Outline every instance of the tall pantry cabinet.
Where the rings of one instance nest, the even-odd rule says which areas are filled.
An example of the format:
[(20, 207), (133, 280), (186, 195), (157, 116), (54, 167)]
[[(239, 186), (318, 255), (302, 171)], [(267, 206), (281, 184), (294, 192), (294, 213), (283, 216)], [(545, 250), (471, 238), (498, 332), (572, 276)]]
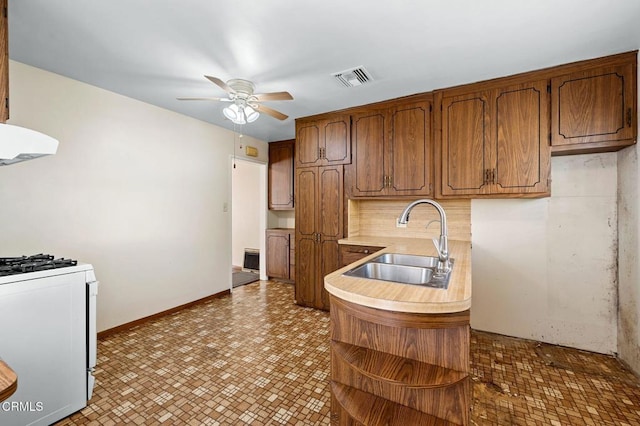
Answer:
[(0, 123), (4, 123), (9, 117), (9, 101), (8, 96), (9, 85), (8, 81), (9, 75), (8, 36), (8, 15), (7, 10), (8, 0), (0, 0)]
[(329, 310), (329, 297), (324, 287), (324, 276), (340, 267), (338, 239), (343, 238), (344, 193), (343, 188), (343, 164), (350, 162), (350, 118), (346, 116), (333, 116), (329, 119), (306, 119), (296, 121), (295, 220), (296, 271), (295, 292), (296, 302), (301, 305)]

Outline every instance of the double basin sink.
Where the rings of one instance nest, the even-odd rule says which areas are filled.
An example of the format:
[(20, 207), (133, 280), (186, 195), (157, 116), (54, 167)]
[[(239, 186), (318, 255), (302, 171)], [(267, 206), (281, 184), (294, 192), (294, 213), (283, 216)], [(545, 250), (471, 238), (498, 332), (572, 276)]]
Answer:
[[(440, 289), (447, 289), (451, 271), (441, 272), (437, 270), (439, 259), (436, 257), (422, 256), (394, 253), (385, 253), (374, 258), (369, 261), (350, 270), (343, 274), (348, 276), (408, 284)], [(453, 259), (449, 260), (453, 265)]]

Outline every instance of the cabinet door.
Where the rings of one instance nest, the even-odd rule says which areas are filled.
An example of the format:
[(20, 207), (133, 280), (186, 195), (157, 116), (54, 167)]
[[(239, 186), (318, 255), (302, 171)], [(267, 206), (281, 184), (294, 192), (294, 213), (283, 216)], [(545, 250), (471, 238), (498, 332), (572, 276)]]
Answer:
[(339, 253), (339, 245), (337, 239), (323, 239), (319, 244), (319, 252), (320, 266), (318, 271), (319, 275), (317, 278), (315, 307), (326, 310), (330, 309), (329, 293), (324, 289), (324, 277), (340, 268)]
[(318, 194), (318, 199), (317, 210), (319, 213), (319, 220), (317, 229), (323, 239), (340, 239), (343, 235), (343, 206), (344, 202), (343, 185), (343, 170), (342, 166), (336, 166), (334, 167), (323, 167), (319, 169)]
[(340, 259), (339, 257), (340, 268), (362, 259), (384, 248), (383, 247), (371, 246), (365, 246), (344, 244), (339, 246)]
[(9, 81), (8, 83), (9, 73), (8, 40), (8, 19), (6, 11), (8, 0), (0, 0), (0, 81), (0, 123), (4, 123), (9, 118), (8, 103), (8, 99)]
[(321, 143), (321, 129), (324, 130), (322, 123), (316, 122), (309, 122), (300, 124), (296, 123), (296, 146), (295, 148), (296, 168), (316, 166), (321, 163), (321, 157), (320, 153)]
[(338, 268), (339, 264), (338, 239), (343, 237), (343, 169), (341, 165), (332, 167), (304, 168), (296, 170), (296, 239), (295, 244), (296, 266), (295, 279), (296, 299), (297, 303), (322, 309), (328, 309), (328, 296), (324, 287), (324, 276)]
[(336, 116), (329, 119), (324, 119), (307, 122), (296, 123), (296, 168), (329, 165), (336, 165), (347, 164), (351, 162), (350, 134), (350, 120), (349, 116)]
[(492, 123), (492, 135), (495, 135), (495, 150), (491, 151), (493, 166), (490, 173), (490, 179), (492, 183), (492, 193), (508, 193), (521, 194), (549, 192), (550, 152), (548, 133), (549, 123), (547, 81), (542, 81), (518, 85), (496, 90)]
[(389, 140), (389, 149), (390, 155), (386, 158), (391, 163), (386, 166), (390, 177), (388, 195), (432, 195), (432, 173), (431, 116), (430, 103), (426, 102), (394, 108), (389, 113), (391, 134)]
[(281, 231), (267, 230), (266, 235), (266, 246), (267, 254), (266, 258), (267, 268), (267, 275), (272, 278), (289, 279), (289, 233), (286, 231)]
[(289, 270), (289, 278), (291, 281), (295, 281), (295, 252), (295, 230), (290, 230), (289, 233)]
[(294, 208), (294, 195), (293, 191), (294, 185), (294, 148), (295, 140), (285, 141), (269, 143), (268, 187), (269, 191), (268, 196), (269, 209), (274, 210), (290, 210)]
[(489, 169), (490, 131), (490, 93), (482, 93), (454, 96), (449, 96), (445, 93), (442, 99), (441, 123), (442, 129), (441, 133), (442, 179), (440, 188), (442, 195), (475, 195), (488, 193), (489, 189), (485, 171)]
[(349, 164), (351, 160), (350, 125), (350, 116), (339, 116), (323, 122), (324, 130), (323, 128), (324, 143), (322, 149), (323, 165), (336, 165)]
[(329, 294), (324, 288), (324, 276), (340, 268), (338, 240), (343, 237), (343, 205), (344, 201), (343, 186), (343, 166), (337, 166), (320, 168), (318, 195), (318, 209), (320, 213), (318, 229), (320, 235), (318, 243), (319, 269), (316, 284), (316, 294), (315, 307), (327, 310), (329, 309)]
[(296, 241), (295, 282), (295, 299), (298, 304), (311, 307), (315, 306), (316, 296), (318, 268), (317, 243), (315, 240), (307, 237), (301, 237)]
[(295, 220), (296, 224), (295, 251), (295, 297), (298, 304), (309, 306), (313, 306), (315, 302), (316, 286), (318, 272), (317, 255), (317, 241), (318, 235), (316, 228), (318, 211), (317, 200), (318, 167), (296, 169), (296, 199)]
[(633, 140), (635, 133), (636, 114), (634, 101), (636, 93), (635, 81), (636, 77), (633, 64), (628, 64), (578, 72), (551, 79), (552, 105), (552, 146), (564, 149), (578, 146), (582, 144), (599, 144), (614, 143), (623, 140)]
[(386, 187), (386, 178), (385, 163), (389, 161), (386, 157), (385, 146), (386, 134), (385, 130), (386, 120), (383, 112), (379, 111), (352, 116), (352, 138), (353, 156), (351, 165), (346, 166), (345, 176), (346, 186), (350, 196), (356, 197), (384, 195)]

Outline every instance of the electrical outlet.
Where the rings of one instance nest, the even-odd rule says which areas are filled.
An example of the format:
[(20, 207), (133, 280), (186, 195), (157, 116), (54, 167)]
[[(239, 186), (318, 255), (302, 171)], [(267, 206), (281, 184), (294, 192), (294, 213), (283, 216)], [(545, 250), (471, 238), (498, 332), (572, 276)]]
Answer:
[(223, 202), (223, 212), (228, 212), (228, 202)]

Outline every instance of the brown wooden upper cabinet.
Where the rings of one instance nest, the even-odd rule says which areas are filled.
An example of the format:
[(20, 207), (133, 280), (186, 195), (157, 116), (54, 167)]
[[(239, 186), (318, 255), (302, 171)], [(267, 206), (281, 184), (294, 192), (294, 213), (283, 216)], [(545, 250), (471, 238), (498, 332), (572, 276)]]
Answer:
[(636, 98), (637, 94), (636, 79), (636, 52), (620, 57), (625, 63), (581, 70), (560, 76), (551, 79), (551, 135), (552, 151), (555, 155), (592, 152), (611, 151), (633, 144), (637, 133), (637, 125)]
[(296, 126), (296, 160), (295, 164), (296, 168), (304, 167), (349, 164), (351, 160), (350, 127), (350, 116), (333, 115), (329, 118), (323, 119), (316, 119), (308, 121), (297, 121)]
[(9, 102), (8, 98), (9, 84), (9, 67), (8, 44), (8, 17), (7, 8), (8, 0), (0, 0), (0, 123), (4, 123), (9, 117)]
[(295, 140), (286, 140), (284, 141), (272, 142), (268, 144), (269, 148), (268, 181), (268, 208), (271, 210), (292, 210), (294, 207), (294, 162)]
[(441, 144), (440, 155), (441, 181), (438, 188), (439, 196), (472, 197), (482, 196), (497, 197), (511, 196), (530, 197), (549, 195), (550, 151), (548, 138), (549, 124), (547, 79), (501, 87), (477, 85), (477, 91), (467, 92), (473, 88), (460, 88), (437, 93), (440, 106)]
[(432, 178), (431, 101), (419, 101), (352, 115), (352, 164), (345, 167), (345, 187), (350, 198), (373, 197), (432, 196)]

